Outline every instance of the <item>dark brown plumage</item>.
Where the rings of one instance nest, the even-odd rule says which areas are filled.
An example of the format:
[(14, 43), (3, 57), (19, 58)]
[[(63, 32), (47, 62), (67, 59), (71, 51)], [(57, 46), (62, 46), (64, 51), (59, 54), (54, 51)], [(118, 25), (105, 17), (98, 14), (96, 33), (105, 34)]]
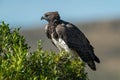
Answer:
[(93, 47), (91, 45), (89, 41), (83, 33), (74, 25), (68, 22), (61, 20), (59, 15), (58, 12), (48, 12), (44, 14), (45, 15), (40, 18), (43, 19), (44, 19), (48, 21), (48, 25), (45, 26), (45, 28), (46, 34), (49, 39), (51, 39), (52, 43), (60, 50), (64, 49), (65, 51), (70, 52), (76, 52), (84, 62), (88, 64), (88, 65), (92, 70), (96, 70), (96, 67), (95, 62), (100, 63), (100, 61), (96, 56), (94, 53)]

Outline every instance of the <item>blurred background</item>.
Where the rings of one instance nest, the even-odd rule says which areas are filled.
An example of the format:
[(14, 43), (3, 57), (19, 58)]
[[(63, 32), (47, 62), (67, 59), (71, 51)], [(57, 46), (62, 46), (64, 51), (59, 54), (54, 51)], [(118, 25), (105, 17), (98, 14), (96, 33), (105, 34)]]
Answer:
[(90, 41), (93, 46), (94, 46), (96, 55), (100, 58), (101, 62), (100, 64), (97, 64), (97, 71), (92, 71), (88, 68), (86, 68), (86, 70), (90, 79), (91, 80), (120, 80), (120, 31), (120, 0), (99, 0), (101, 1), (95, 0), (47, 0), (0, 0), (0, 22), (5, 21), (5, 22), (10, 24), (11, 28), (16, 28), (21, 27), (21, 34), (25, 36), (26, 40), (26, 41), (31, 47), (30, 51), (34, 51), (36, 47), (36, 42), (41, 39), (43, 44), (42, 45), (44, 50), (51, 50), (59, 52), (57, 50), (51, 43), (47, 38), (44, 31), (44, 25), (48, 23), (45, 21), (41, 21), (40, 19), (43, 14), (50, 11), (58, 11), (62, 19), (66, 21), (71, 22), (80, 28), (80, 29), (87, 37)]

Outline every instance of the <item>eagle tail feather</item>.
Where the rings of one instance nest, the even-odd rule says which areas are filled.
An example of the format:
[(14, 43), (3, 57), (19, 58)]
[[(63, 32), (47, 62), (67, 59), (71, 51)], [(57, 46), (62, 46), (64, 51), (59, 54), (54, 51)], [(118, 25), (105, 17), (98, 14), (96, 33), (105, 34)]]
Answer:
[(96, 66), (94, 62), (95, 61), (91, 61), (87, 62), (88, 66), (94, 71), (96, 71)]
[(100, 63), (100, 61), (98, 57), (94, 55), (94, 60), (98, 63)]

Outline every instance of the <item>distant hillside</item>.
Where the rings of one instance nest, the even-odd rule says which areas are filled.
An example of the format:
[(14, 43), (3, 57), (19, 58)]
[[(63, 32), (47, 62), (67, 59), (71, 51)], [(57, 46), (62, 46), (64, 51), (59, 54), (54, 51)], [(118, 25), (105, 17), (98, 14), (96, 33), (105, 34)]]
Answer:
[[(101, 61), (100, 65), (97, 66), (99, 66), (97, 71), (96, 72), (92, 72), (92, 71), (88, 69), (90, 72), (88, 73), (92, 74), (90, 76), (91, 79), (89, 80), (120, 80), (120, 20), (102, 20), (100, 21), (93, 22), (81, 23), (75, 23), (73, 24), (77, 25), (80, 29), (87, 37), (90, 41), (93, 46), (94, 46), (96, 55), (98, 55), (100, 57)], [(27, 42), (31, 47), (31, 51), (33, 51), (35, 49), (36, 45), (36, 41), (40, 40), (41, 39), (43, 43), (43, 49), (45, 50), (47, 49), (55, 51), (57, 50), (51, 43), (50, 41), (46, 36), (43, 28), (38, 28), (36, 29), (26, 30), (22, 30), (21, 33), (23, 35), (26, 37)]]

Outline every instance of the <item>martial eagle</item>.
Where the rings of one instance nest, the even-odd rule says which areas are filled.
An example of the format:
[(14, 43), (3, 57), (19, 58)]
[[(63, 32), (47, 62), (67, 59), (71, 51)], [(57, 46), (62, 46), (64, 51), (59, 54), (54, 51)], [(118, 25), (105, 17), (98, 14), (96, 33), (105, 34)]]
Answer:
[(60, 16), (58, 12), (48, 12), (44, 14), (45, 15), (41, 17), (41, 21), (43, 19), (47, 20), (48, 24), (45, 27), (45, 31), (48, 38), (51, 39), (52, 43), (61, 51), (63, 48), (66, 51), (71, 53), (72, 52), (77, 53), (82, 60), (83, 62), (87, 63), (89, 67), (93, 70), (96, 70), (96, 67), (95, 62), (100, 63), (100, 61), (98, 57), (94, 54), (94, 50), (92, 49), (94, 49), (87, 38), (86, 37), (76, 26), (71, 23), (61, 20)]

